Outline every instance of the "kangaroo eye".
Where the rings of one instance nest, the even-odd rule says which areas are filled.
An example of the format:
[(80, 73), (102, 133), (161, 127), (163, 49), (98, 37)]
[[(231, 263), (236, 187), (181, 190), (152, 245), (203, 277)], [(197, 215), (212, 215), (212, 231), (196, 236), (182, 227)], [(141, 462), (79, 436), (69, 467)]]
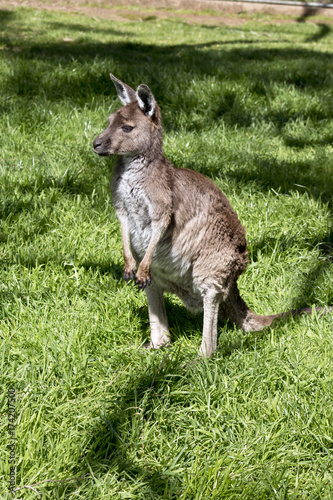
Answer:
[(124, 125), (121, 127), (124, 132), (128, 133), (132, 131), (134, 127), (128, 125)]

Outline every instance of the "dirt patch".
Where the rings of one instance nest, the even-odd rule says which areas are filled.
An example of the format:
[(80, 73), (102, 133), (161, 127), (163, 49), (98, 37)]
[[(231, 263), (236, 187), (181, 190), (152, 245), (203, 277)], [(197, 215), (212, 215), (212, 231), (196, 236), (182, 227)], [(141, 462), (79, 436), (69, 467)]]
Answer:
[[(105, 19), (122, 22), (141, 21), (152, 18), (179, 18), (190, 24), (219, 25), (232, 25), (236, 26), (249, 21), (249, 14), (263, 13), (272, 14), (276, 17), (269, 18), (269, 22), (283, 23), (303, 21), (310, 17), (314, 17), (315, 22), (318, 15), (326, 17), (326, 23), (333, 24), (333, 9), (323, 8), (311, 8), (303, 6), (299, 7), (283, 5), (262, 4), (216, 0), (94, 0), (93, 4), (88, 1), (78, 0), (57, 0), (53, 1), (33, 0), (0, 0), (0, 8), (30, 7), (45, 10), (80, 13), (96, 19)], [(201, 11), (208, 9), (208, 13)], [(292, 16), (287, 19), (283, 16)]]
[(179, 10), (169, 10), (166, 8), (155, 8), (151, 5), (148, 7), (144, 5), (141, 9), (136, 5), (137, 9), (123, 7), (119, 7), (119, 0), (114, 7), (110, 1), (108, 6), (94, 6), (85, 5), (79, 0), (71, 0), (70, 2), (60, 1), (56, 1), (51, 4), (37, 0), (11, 0), (7, 1), (0, 1), (0, 7), (10, 8), (21, 7), (31, 7), (43, 10), (47, 10), (65, 12), (74, 12), (83, 14), (98, 19), (104, 19), (123, 22), (140, 21), (144, 21), (153, 18), (163, 19), (170, 18), (179, 18), (191, 24), (205, 24), (209, 25), (230, 24), (242, 24), (246, 19), (238, 19), (230, 15), (222, 13), (210, 14), (204, 14), (200, 12), (186, 12)]

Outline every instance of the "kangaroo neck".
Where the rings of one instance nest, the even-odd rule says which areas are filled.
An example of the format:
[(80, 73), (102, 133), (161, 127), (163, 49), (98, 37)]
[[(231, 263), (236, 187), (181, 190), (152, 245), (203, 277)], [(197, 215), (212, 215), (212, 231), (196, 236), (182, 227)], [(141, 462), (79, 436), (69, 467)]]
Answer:
[(144, 154), (138, 154), (134, 155), (123, 155), (120, 159), (120, 163), (125, 170), (133, 170), (138, 171), (146, 167), (148, 162)]
[(129, 155), (122, 155), (120, 159), (120, 163), (126, 171), (131, 170), (139, 171), (143, 169), (147, 169), (158, 162), (164, 158), (163, 152), (161, 151), (157, 154), (152, 155), (150, 151), (141, 154)]

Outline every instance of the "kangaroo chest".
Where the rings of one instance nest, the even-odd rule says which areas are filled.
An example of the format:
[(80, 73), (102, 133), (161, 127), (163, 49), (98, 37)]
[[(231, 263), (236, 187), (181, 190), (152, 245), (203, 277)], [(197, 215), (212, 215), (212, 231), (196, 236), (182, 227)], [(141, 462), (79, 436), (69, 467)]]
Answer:
[(127, 216), (129, 233), (130, 233), (131, 246), (137, 255), (142, 258), (149, 244), (152, 233), (151, 224), (152, 220), (150, 214), (152, 210), (151, 204), (147, 195), (145, 187), (147, 183), (143, 173), (138, 168), (141, 164), (128, 168), (123, 168), (121, 172), (116, 172), (111, 186), (113, 194), (116, 210), (124, 211)]
[[(146, 252), (152, 237), (152, 216), (154, 212), (154, 206), (150, 200), (149, 195), (153, 198), (153, 192), (149, 192), (149, 178), (139, 168), (117, 167), (114, 174), (111, 186), (115, 208), (118, 214), (124, 214), (127, 218), (131, 247), (133, 254), (138, 261), (142, 260)], [(175, 244), (171, 227), (160, 240), (155, 249), (151, 266), (151, 272), (157, 282), (167, 291), (175, 293), (187, 302), (192, 298), (191, 307), (196, 308), (198, 299), (196, 289), (193, 282), (190, 259), (184, 253), (181, 244)], [(180, 234), (178, 239), (182, 239)]]

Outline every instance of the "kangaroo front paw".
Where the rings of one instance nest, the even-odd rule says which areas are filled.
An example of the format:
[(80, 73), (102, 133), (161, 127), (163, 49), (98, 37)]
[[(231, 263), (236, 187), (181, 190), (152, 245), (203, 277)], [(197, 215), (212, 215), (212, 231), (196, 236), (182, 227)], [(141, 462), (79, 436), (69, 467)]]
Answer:
[(136, 269), (135, 268), (133, 269), (129, 268), (129, 269), (125, 267), (123, 271), (123, 276), (125, 281), (128, 282), (130, 280), (134, 280), (135, 278), (136, 273)]
[(135, 284), (137, 285), (139, 290), (144, 290), (151, 282), (151, 278), (149, 272), (149, 268), (147, 269), (143, 269), (145, 268), (141, 266), (140, 265), (136, 274)]
[(151, 279), (149, 275), (148, 276), (143, 278), (139, 278), (137, 274), (136, 277), (135, 283), (138, 287), (139, 290), (143, 290), (151, 283)]

